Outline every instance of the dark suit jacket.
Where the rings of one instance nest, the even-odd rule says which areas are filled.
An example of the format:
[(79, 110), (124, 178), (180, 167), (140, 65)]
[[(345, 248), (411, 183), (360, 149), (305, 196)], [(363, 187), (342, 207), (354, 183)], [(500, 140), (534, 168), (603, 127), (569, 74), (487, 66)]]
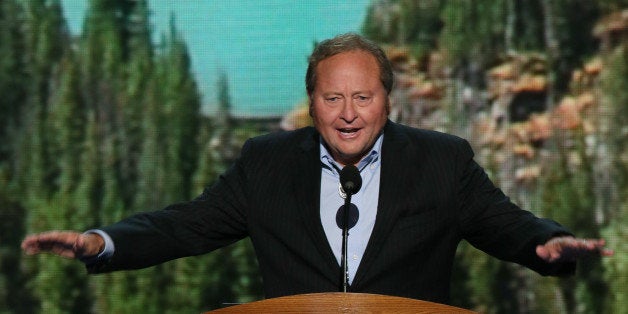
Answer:
[[(456, 249), (462, 238), (496, 258), (522, 264), (544, 275), (557, 275), (573, 272), (575, 264), (548, 264), (536, 257), (535, 246), (554, 236), (569, 233), (555, 222), (538, 218), (514, 205), (491, 182), (483, 170), (473, 160), (472, 150), (466, 141), (457, 137), (436, 132), (410, 128), (390, 122), (385, 126), (382, 150), (380, 192), (376, 222), (361, 263), (349, 291), (402, 296), (445, 303), (448, 299), (451, 269)], [(319, 154), (319, 135), (313, 127), (267, 135), (247, 141), (238, 160), (214, 185), (193, 201), (169, 206), (164, 210), (136, 215), (103, 229), (115, 242), (115, 253), (109, 262), (88, 266), (91, 273), (146, 267), (179, 257), (204, 254), (250, 235), (256, 251), (267, 297), (305, 293), (338, 291), (340, 284), (340, 269), (322, 228), (319, 212), (321, 165)]]

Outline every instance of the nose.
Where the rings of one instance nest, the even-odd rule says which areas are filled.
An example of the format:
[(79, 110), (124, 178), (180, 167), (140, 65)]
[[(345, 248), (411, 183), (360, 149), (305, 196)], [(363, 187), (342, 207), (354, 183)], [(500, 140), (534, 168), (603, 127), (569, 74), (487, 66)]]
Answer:
[(357, 110), (356, 112), (353, 102), (349, 100), (348, 100), (344, 102), (343, 108), (341, 112), (340, 118), (348, 123), (350, 123), (355, 120), (358, 116)]

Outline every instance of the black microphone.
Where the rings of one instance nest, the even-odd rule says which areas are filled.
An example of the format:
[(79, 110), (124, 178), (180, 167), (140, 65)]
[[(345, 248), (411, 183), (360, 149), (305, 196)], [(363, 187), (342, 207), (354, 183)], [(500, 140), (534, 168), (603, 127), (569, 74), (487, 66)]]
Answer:
[(352, 195), (356, 193), (360, 190), (362, 183), (362, 179), (359, 171), (357, 167), (353, 165), (346, 165), (340, 172), (340, 182), (342, 187), (344, 191), (348, 195)]
[[(350, 226), (349, 218), (350, 214), (349, 214), (351, 207), (351, 196), (360, 190), (362, 183), (360, 172), (356, 166), (352, 165), (346, 165), (340, 172), (340, 183), (342, 188), (346, 194), (343, 211), (342, 236), (341, 273), (341, 292), (347, 292), (349, 279), (348, 266), (348, 231), (353, 225)], [(356, 223), (357, 221), (357, 214), (356, 216)], [(357, 207), (355, 211), (357, 213)]]

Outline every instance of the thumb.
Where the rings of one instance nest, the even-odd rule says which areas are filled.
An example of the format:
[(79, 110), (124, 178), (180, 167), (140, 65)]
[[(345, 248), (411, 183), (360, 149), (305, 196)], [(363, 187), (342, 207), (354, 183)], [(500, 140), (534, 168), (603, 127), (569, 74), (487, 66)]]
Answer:
[(103, 250), (104, 246), (104, 241), (101, 236), (93, 233), (85, 233), (79, 235), (76, 240), (74, 244), (74, 251), (77, 258), (89, 257), (97, 255)]
[(550, 261), (551, 259), (551, 255), (548, 249), (543, 245), (537, 245), (536, 248), (536, 253), (538, 257), (546, 261)]

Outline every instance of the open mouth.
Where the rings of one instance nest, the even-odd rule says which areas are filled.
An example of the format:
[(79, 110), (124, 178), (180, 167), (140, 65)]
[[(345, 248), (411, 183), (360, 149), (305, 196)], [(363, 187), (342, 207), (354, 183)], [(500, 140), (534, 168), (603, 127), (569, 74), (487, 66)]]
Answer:
[(340, 128), (342, 129), (338, 129), (341, 133), (350, 134), (350, 133), (354, 133), (360, 130), (357, 128)]
[(340, 136), (347, 138), (351, 138), (357, 136), (357, 135), (360, 130), (360, 128), (341, 128), (336, 130), (342, 135)]

